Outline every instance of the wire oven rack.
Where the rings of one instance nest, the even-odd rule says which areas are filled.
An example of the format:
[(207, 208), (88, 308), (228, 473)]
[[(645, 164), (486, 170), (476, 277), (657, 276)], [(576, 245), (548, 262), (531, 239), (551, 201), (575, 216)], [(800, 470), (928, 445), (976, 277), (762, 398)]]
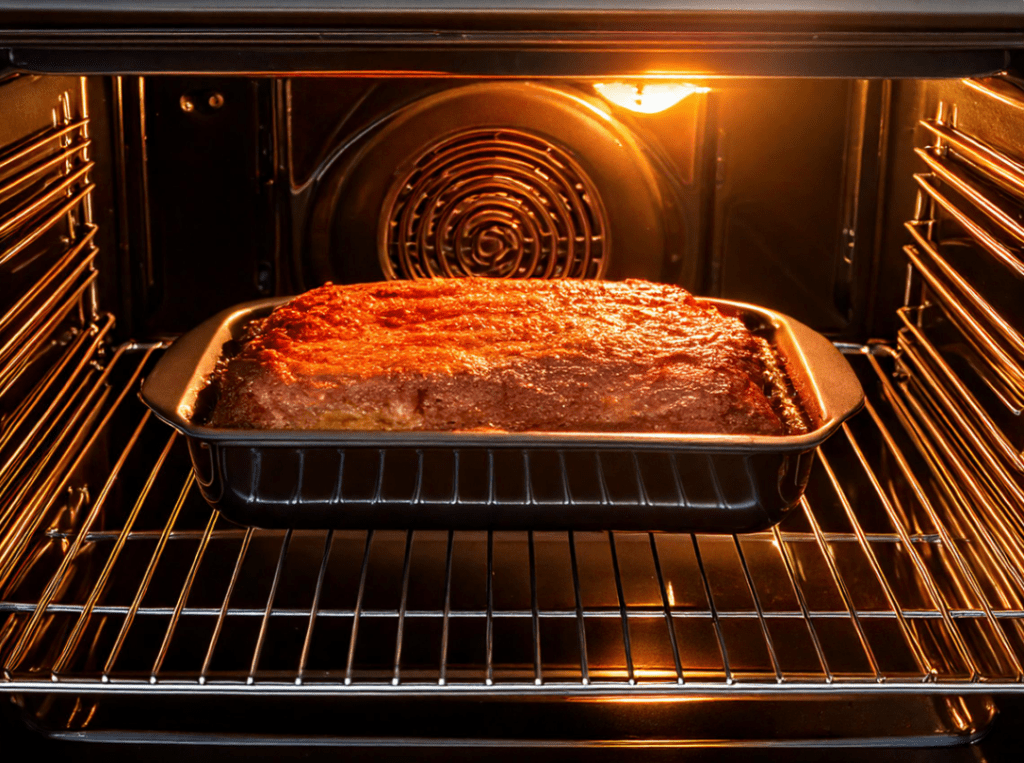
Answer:
[[(125, 346), (111, 361), (110, 390), (91, 427), (90, 442), (110, 439), (114, 463), (95, 497), (72, 492), (4, 573), (0, 642), (6, 688), (22, 692), (272, 693), (277, 694), (479, 692), (491, 694), (752, 694), (786, 692), (989, 692), (1021, 687), (1024, 646), (1024, 542), (999, 528), (1010, 518), (978, 515), (984, 510), (929, 474), (943, 474), (928, 428), (941, 422), (919, 416), (910, 387), (892, 377), (891, 350), (880, 349), (853, 357), (881, 393), (822, 450), (801, 512), (771, 532), (729, 537), (625, 533), (320, 532), (243, 530), (219, 518), (199, 497), (179, 437), (152, 418), (131, 393), (159, 348)], [(911, 441), (918, 440), (930, 468), (923, 469)]]

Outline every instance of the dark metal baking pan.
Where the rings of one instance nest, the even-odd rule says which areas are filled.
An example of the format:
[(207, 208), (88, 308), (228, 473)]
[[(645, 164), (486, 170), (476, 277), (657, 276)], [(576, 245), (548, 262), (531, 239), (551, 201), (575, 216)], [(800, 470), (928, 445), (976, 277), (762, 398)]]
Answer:
[(798, 501), (807, 483), (815, 449), (863, 404), (863, 391), (849, 363), (826, 338), (786, 316), (754, 306), (722, 300), (704, 300), (738, 316), (775, 346), (813, 428), (806, 434), (787, 436), (693, 434), (426, 432), (219, 429), (204, 426), (203, 393), (227, 343), (239, 338), (246, 322), (265, 315), (286, 299), (276, 298), (242, 305), (222, 312), (174, 342), (144, 382), (141, 396), (157, 415), (186, 436), (199, 488), (208, 502), (233, 522), (265, 528), (336, 528), (603, 530), (745, 532), (762, 530), (780, 521)]

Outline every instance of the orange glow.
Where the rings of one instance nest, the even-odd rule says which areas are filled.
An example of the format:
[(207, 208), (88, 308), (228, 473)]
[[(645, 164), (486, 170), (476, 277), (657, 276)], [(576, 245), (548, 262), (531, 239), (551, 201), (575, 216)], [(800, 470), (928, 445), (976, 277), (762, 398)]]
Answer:
[(612, 103), (638, 113), (651, 114), (659, 113), (679, 103), (690, 95), (709, 92), (710, 88), (683, 82), (655, 82), (635, 84), (623, 82), (599, 83), (593, 85), (598, 93)]
[(565, 698), (570, 702), (602, 704), (638, 704), (642, 705), (659, 704), (684, 704), (698, 702), (710, 702), (721, 701), (722, 698), (699, 696), (693, 696), (679, 697), (653, 694), (640, 696), (606, 696), (584, 697), (576, 696)]

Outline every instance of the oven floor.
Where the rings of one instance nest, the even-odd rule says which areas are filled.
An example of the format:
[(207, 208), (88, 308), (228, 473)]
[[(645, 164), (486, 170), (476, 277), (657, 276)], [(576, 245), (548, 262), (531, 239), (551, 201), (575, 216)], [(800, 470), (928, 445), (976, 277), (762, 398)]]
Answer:
[(80, 743), (83, 749), (121, 745), (116, 749), (190, 744), (208, 748), (272, 748), (280, 751), (316, 748), (350, 752), (387, 748), (427, 754), (431, 749), (478, 752), (525, 747), (537, 752), (656, 748), (677, 750), (737, 747), (751, 753), (783, 748), (793, 753), (802, 749), (959, 747), (985, 738), (991, 730), (997, 715), (994, 702), (986, 696), (959, 697), (904, 695), (871, 695), (846, 697), (706, 698), (666, 698), (640, 701), (533, 698), (450, 699), (318, 697), (278, 700), (256, 697), (98, 697), (63, 695), (21, 695), (15, 701), (37, 735), (57, 744)]
[[(1016, 697), (999, 698), (1000, 714), (988, 735), (974, 745), (927, 749), (903, 747), (830, 749), (829, 760), (838, 763), (961, 763), (1005, 763), (1020, 759), (1020, 724), (1024, 716), (1024, 699)], [(156, 763), (180, 761), (184, 752), (181, 746), (169, 744), (103, 743), (85, 743), (47, 738), (31, 731), (16, 721), (9, 706), (0, 725), (0, 735), (4, 740), (5, 752), (26, 755), (54, 753), (81, 761), (101, 761), (111, 763), (144, 759)], [(576, 750), (577, 755), (593, 760), (629, 760), (633, 761), (694, 760), (728, 763), (743, 761), (816, 761), (821, 759), (822, 748), (734, 749), (709, 747), (645, 749), (631, 747)], [(312, 761), (337, 760), (341, 751), (336, 747), (278, 746), (232, 747), (200, 744), (189, 746), (188, 755), (192, 761), (252, 761), (290, 759)], [(403, 761), (412, 759), (453, 761), (478, 759), (483, 751), (477, 748), (437, 747), (412, 750), (404, 747), (345, 748), (344, 755), (348, 760)], [(495, 760), (520, 760), (524, 751), (522, 747), (487, 748), (486, 755)], [(536, 760), (565, 758), (566, 750), (530, 749), (530, 756)]]

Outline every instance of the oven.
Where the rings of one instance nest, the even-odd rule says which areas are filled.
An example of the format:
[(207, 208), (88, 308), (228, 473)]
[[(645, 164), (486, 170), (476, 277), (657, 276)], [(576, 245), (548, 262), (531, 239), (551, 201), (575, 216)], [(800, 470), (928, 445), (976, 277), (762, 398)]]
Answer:
[[(0, 745), (107, 759), (268, 756), (551, 754), (706, 757), (1013, 759), (1024, 675), (1024, 379), (1024, 15), (1014, 2), (818, 3), (650, 3), (519, 2), (491, 9), (476, 3), (353, 2), (45, 3), (17, 0), (0, 9), (0, 547)], [(202, 500), (184, 440), (139, 401), (139, 387), (173, 339), (228, 306), (334, 283), (467, 274), (501, 277), (644, 278), (783, 311), (830, 337), (860, 376), (866, 405), (817, 451), (804, 497), (778, 527), (741, 535), (576, 530), (263, 530), (231, 523)], [(567, 476), (499, 443), (474, 467), (491, 480), (493, 504), (572, 513), (574, 488)], [(635, 455), (606, 453), (594, 474), (602, 505), (657, 504)], [(406, 459), (407, 478), (456, 507), (468, 459), (424, 449)], [(346, 487), (384, 505), (384, 452), (362, 452), (338, 469)], [(494, 460), (518, 463), (516, 488), (494, 494)], [(729, 484), (705, 474), (707, 500), (727, 510)]]

